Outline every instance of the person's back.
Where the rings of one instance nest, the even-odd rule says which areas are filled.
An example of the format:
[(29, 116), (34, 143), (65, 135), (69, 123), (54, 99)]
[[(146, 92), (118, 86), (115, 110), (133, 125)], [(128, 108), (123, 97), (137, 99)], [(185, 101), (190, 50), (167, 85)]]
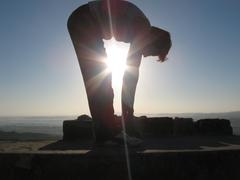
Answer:
[(140, 9), (133, 4), (129, 2), (121, 0), (104, 0), (100, 1), (93, 1), (88, 3), (91, 13), (95, 17), (102, 35), (102, 39), (110, 39), (113, 37), (118, 41), (122, 41), (127, 43), (131, 43), (135, 39), (137, 35), (141, 34), (142, 36), (144, 30), (148, 31), (151, 27), (150, 23), (146, 17)]

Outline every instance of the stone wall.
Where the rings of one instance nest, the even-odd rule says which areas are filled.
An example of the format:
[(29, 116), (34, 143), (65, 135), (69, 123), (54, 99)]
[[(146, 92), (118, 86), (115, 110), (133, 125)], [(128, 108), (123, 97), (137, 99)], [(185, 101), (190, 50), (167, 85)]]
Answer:
[(74, 120), (68, 120), (63, 122), (63, 140), (69, 141), (70, 140), (85, 139), (89, 139), (93, 137), (92, 123), (92, 119), (89, 116), (85, 115), (81, 115), (83, 116), (79, 116), (78, 119)]
[[(118, 149), (110, 150), (94, 150), (88, 153), (35, 153), (28, 154), (0, 153), (0, 180), (14, 180), (21, 179), (28, 180), (51, 179), (64, 180), (68, 179), (85, 180), (91, 180), (95, 179), (100, 180), (128, 180), (128, 176), (126, 162), (126, 158), (124, 154), (124, 150), (119, 151)], [(173, 152), (151, 153), (144, 153), (130, 152), (130, 157), (132, 180), (154, 180), (156, 179), (171, 180), (239, 180), (240, 176), (240, 168), (239, 164), (240, 160), (240, 154), (239, 150), (230, 150), (226, 151), (209, 151)]]
[[(177, 117), (173, 118), (169, 117), (149, 117), (143, 116), (141, 117), (135, 117), (132, 124), (130, 128), (126, 128), (130, 131), (134, 131), (136, 129), (137, 134), (143, 137), (153, 137), (176, 136), (182, 136), (203, 135), (232, 135), (233, 131), (229, 120), (223, 119), (205, 119), (199, 120), (194, 122), (192, 118), (181, 118)], [(86, 115), (81, 115), (77, 120), (72, 120), (64, 121), (63, 126), (63, 140), (67, 140), (86, 139), (93, 138), (94, 134), (92, 130), (92, 119)], [(121, 117), (115, 117), (120, 121)]]
[(233, 133), (233, 129), (232, 129), (230, 121), (225, 119), (202, 119), (195, 122), (195, 129), (196, 133), (203, 135), (232, 135)]

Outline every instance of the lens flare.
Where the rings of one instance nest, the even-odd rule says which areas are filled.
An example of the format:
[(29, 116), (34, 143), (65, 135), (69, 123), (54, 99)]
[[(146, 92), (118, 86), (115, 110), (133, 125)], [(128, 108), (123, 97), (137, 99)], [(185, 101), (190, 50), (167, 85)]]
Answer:
[(117, 42), (114, 38), (108, 41), (105, 41), (105, 45), (107, 56), (106, 62), (108, 66), (108, 69), (111, 73), (112, 71), (112, 83), (113, 87), (121, 87), (122, 85), (122, 80), (125, 69), (127, 68), (126, 64), (127, 54), (128, 56), (129, 45), (125, 43), (119, 42)]
[[(115, 90), (122, 87), (122, 81), (124, 72), (127, 68), (126, 62), (130, 45), (125, 43), (119, 42), (118, 42), (113, 38), (110, 40), (106, 41), (104, 40), (107, 56), (106, 62), (108, 66), (108, 71), (111, 72), (112, 72), (112, 85), (114, 90)], [(129, 152), (126, 137), (126, 130), (125, 125), (123, 117), (121, 120), (124, 134), (124, 149), (126, 157), (126, 162), (128, 173), (128, 180), (132, 180), (131, 167), (130, 159), (129, 156)]]

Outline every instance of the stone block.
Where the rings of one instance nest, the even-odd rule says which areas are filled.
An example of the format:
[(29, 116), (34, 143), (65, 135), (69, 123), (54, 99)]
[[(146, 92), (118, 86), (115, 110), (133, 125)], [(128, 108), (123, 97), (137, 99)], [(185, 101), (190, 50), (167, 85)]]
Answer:
[(192, 135), (194, 132), (194, 126), (193, 119), (191, 118), (182, 118), (176, 117), (174, 120), (173, 135), (178, 136), (183, 136)]
[(195, 128), (198, 134), (205, 135), (233, 135), (233, 131), (231, 125), (230, 120), (224, 119), (202, 119), (195, 122)]
[(92, 120), (89, 116), (85, 115), (81, 115), (83, 116), (79, 116), (76, 120), (67, 120), (63, 122), (63, 140), (68, 141), (72, 141), (82, 139), (89, 139), (93, 138), (92, 124)]
[(143, 120), (144, 122), (144, 136), (154, 137), (169, 136), (173, 135), (173, 131), (174, 123), (172, 118), (168, 117), (151, 117), (153, 118), (148, 118)]

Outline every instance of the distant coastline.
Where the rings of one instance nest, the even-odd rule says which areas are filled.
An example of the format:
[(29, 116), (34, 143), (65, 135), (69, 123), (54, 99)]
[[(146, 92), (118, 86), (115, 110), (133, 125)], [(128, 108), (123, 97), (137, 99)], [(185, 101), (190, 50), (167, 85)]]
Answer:
[[(20, 117), (15, 116), (11, 117), (10, 116), (6, 117), (0, 117), (0, 131), (1, 131), (5, 133), (33, 133), (37, 135), (34, 137), (46, 137), (50, 136), (57, 137), (61, 137), (62, 135), (62, 124), (64, 120), (68, 120), (75, 119), (78, 117), (76, 116), (18, 116)], [(229, 119), (233, 128), (234, 132), (234, 134), (240, 135), (240, 111), (234, 111), (236, 112), (216, 113), (170, 113), (148, 114), (136, 114), (136, 116), (160, 117), (181, 117), (192, 118), (196, 120), (207, 118), (222, 118)], [(44, 134), (43, 136), (41, 135)]]

